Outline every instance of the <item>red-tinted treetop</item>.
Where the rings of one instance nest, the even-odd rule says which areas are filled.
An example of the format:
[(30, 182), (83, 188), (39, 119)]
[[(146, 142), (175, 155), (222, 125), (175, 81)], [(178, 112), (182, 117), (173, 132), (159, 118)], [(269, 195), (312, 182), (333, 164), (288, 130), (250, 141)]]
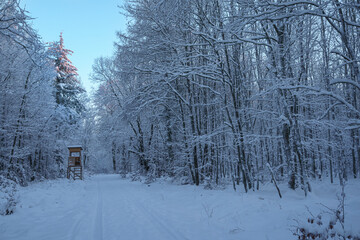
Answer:
[(58, 42), (54, 42), (50, 43), (49, 51), (54, 58), (55, 64), (56, 69), (59, 75), (58, 77), (60, 82), (68, 83), (73, 82), (74, 82), (78, 83), (78, 79), (74, 76), (78, 76), (77, 69), (72, 63), (68, 57), (70, 55), (72, 55), (73, 51), (64, 47), (64, 40), (61, 32), (60, 35), (60, 41)]

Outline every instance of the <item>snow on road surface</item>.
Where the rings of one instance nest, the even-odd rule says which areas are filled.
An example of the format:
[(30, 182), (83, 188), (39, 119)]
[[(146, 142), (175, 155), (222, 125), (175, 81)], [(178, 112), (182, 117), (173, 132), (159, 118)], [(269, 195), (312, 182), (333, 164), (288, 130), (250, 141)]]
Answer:
[[(132, 182), (127, 179), (122, 179), (117, 175), (95, 175), (83, 181), (70, 181), (65, 179), (50, 181), (34, 184), (20, 190), (20, 202), (16, 212), (9, 216), (0, 216), (0, 240), (7, 240), (116, 240), (120, 239), (138, 240), (142, 239), (157, 240), (193, 240), (272, 239), (276, 240), (287, 239), (295, 239), (291, 231), (297, 219), (306, 219), (309, 215), (307, 208), (316, 215), (322, 207), (319, 203), (335, 208), (338, 203), (336, 195), (340, 190), (339, 186), (321, 182), (306, 199), (301, 191), (292, 191), (287, 189), (286, 185), (282, 186), (283, 199), (279, 199), (275, 190), (272, 185), (265, 186), (263, 190), (246, 194), (242, 192), (235, 192), (231, 189), (221, 190), (205, 190), (201, 187), (191, 186), (182, 186), (171, 184), (165, 182), (148, 185), (138, 182)], [(354, 232), (360, 232), (360, 197), (359, 182), (349, 182), (347, 187), (346, 218), (347, 223)]]

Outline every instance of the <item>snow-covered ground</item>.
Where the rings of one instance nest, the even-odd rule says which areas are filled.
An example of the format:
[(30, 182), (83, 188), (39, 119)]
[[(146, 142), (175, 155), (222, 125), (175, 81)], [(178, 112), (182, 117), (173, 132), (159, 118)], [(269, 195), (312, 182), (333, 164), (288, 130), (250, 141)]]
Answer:
[[(340, 191), (338, 184), (318, 183), (313, 192), (306, 199), (301, 191), (292, 191), (287, 189), (286, 185), (281, 186), (283, 199), (279, 199), (275, 189), (271, 184), (265, 186), (263, 190), (246, 194), (242, 192), (234, 192), (231, 188), (224, 190), (205, 190), (201, 187), (189, 186), (181, 186), (162, 182), (149, 185), (122, 179), (117, 175), (95, 175), (83, 181), (69, 181), (64, 179), (34, 184), (19, 191), (20, 197), (20, 202), (15, 213), (9, 216), (0, 216), (0, 240), (7, 240), (76, 240), (115, 240), (122, 239), (136, 240), (140, 239), (169, 240), (192, 239), (196, 240), (247, 239), (259, 240), (263, 239), (286, 240), (295, 239), (292, 232), (297, 220), (303, 220), (310, 216), (308, 209), (312, 214), (316, 214), (325, 209), (322, 204), (334, 209), (338, 204), (337, 195)], [(347, 183), (346, 192), (346, 215), (345, 224), (355, 233), (360, 233), (360, 185), (358, 180)]]

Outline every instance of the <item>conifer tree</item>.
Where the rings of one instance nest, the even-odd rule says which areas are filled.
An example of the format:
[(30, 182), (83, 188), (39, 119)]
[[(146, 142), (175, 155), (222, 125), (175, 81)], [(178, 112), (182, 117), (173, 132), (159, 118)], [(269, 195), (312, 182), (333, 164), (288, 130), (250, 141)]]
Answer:
[(60, 34), (60, 41), (51, 43), (49, 49), (50, 53), (53, 58), (57, 74), (55, 81), (55, 85), (56, 91), (55, 95), (56, 99), (56, 103), (65, 107), (66, 108), (74, 110), (79, 114), (84, 111), (84, 107), (80, 100), (80, 94), (86, 91), (82, 87), (78, 78), (77, 68), (73, 65), (68, 56), (72, 55), (73, 51), (64, 47), (64, 40), (61, 32)]

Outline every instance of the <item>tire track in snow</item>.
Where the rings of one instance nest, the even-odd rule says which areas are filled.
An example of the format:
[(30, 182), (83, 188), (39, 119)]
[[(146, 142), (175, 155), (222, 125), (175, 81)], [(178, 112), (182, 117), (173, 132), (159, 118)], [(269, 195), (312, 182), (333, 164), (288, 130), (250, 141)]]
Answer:
[(81, 237), (78, 237), (80, 232), (81, 232), (81, 224), (83, 223), (83, 219), (87, 216), (85, 211), (83, 211), (82, 206), (82, 201), (81, 203), (82, 198), (79, 198), (74, 206), (71, 210), (67, 211), (65, 215), (62, 219), (67, 220), (70, 218), (71, 219), (75, 214), (75, 218), (73, 218), (74, 222), (71, 227), (69, 239), (71, 240), (82, 239)]
[(153, 213), (153, 211), (151, 211), (142, 204), (143, 203), (137, 202), (136, 204), (138, 209), (139, 209), (151, 220), (153, 220), (151, 222), (157, 225), (158, 229), (162, 230), (160, 231), (165, 231), (168, 235), (172, 237), (172, 239), (179, 240), (188, 240), (188, 238), (178, 231), (172, 229), (175, 229), (173, 228), (168, 227), (170, 223), (166, 223)]
[(79, 218), (78, 218), (72, 228), (70, 238), (71, 236), (71, 240), (75, 240), (76, 239), (76, 235), (77, 237), (80, 230), (80, 224), (83, 217), (83, 216)]
[(95, 216), (93, 230), (94, 228), (93, 239), (96, 240), (103, 240), (103, 215), (102, 210), (103, 212), (103, 205), (102, 190), (100, 186), (99, 181), (97, 181), (97, 203), (96, 212)]

